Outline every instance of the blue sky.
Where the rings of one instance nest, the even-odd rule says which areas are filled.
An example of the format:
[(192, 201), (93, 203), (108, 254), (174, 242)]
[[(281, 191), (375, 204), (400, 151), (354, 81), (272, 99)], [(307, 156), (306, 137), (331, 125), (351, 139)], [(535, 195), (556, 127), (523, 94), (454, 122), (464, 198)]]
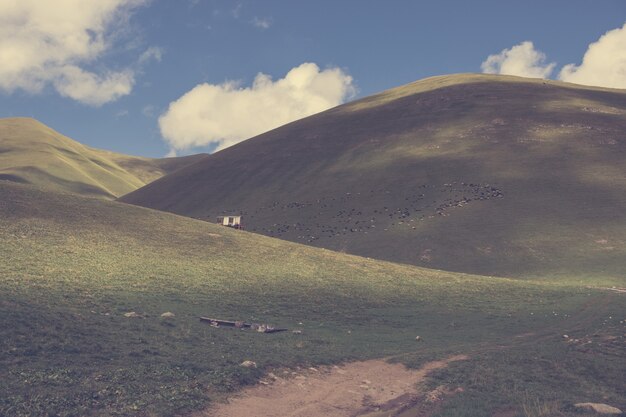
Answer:
[[(592, 84), (589, 74), (626, 68), (621, 50), (626, 14), (625, 0), (581, 1), (378, 1), (356, 0), (332, 1), (120, 0), (101, 0), (110, 6), (73, 16), (76, 0), (59, 0), (54, 7), (71, 11), (53, 16), (39, 0), (0, 0), (0, 52), (0, 117), (32, 116), (66, 135), (87, 145), (135, 155), (161, 157), (173, 150), (178, 154), (220, 149), (263, 130), (349, 99), (365, 96), (429, 76), (465, 72), (515, 72)], [(589, 60), (585, 68), (580, 63), (591, 45), (612, 29), (614, 34)], [(67, 32), (58, 32), (58, 19), (74, 18)], [(313, 82), (296, 95), (291, 85), (305, 79)], [(574, 74), (559, 73), (566, 64), (576, 64)], [(53, 46), (36, 41), (39, 37), (59, 40)], [(13, 72), (1, 69), (9, 62), (18, 62)], [(299, 68), (283, 83), (274, 83), (295, 68)], [(257, 88), (250, 87), (260, 72), (272, 78), (257, 79)], [(480, 66), (491, 55), (496, 55), (488, 66)], [(51, 29), (33, 30), (45, 25), (49, 18)], [(617, 79), (611, 86), (623, 88)]]

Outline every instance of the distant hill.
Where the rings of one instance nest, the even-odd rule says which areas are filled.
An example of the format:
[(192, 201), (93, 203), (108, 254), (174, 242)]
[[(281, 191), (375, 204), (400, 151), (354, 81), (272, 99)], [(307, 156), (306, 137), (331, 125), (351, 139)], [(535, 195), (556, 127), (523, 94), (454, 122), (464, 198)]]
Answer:
[(65, 191), (113, 199), (136, 189), (160, 177), (198, 160), (205, 155), (195, 155), (186, 157), (157, 159), (130, 156), (88, 147), (77, 142), (30, 118), (8, 118), (0, 120), (0, 179), (36, 185), (50, 190)]
[(354, 254), (441, 269), (491, 275), (528, 277), (553, 276), (575, 280), (620, 281), (626, 268), (626, 92), (557, 82), (506, 76), (464, 74), (429, 78), (359, 100), (284, 126), (233, 146), (123, 197), (122, 201), (212, 221), (221, 213), (242, 213), (248, 231)]

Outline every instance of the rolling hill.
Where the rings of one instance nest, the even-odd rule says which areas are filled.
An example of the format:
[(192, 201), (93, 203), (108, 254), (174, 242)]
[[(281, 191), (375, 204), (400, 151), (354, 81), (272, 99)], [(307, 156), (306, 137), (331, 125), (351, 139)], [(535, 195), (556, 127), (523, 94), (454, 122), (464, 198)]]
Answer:
[(626, 267), (626, 92), (550, 81), (504, 76), (465, 74), (429, 78), (350, 103), (284, 126), (228, 148), (124, 196), (121, 201), (211, 221), (225, 213), (243, 214), (247, 231), (353, 254), (440, 269), (488, 275), (553, 278), (623, 284)]
[(156, 159), (130, 156), (107, 151), (90, 148), (62, 135), (34, 119), (25, 118), (0, 119), (0, 179), (36, 185), (52, 190), (67, 191), (85, 195), (97, 196), (112, 199), (134, 190), (160, 177), (198, 160), (205, 155), (195, 155), (187, 157)]
[[(257, 235), (167, 213), (106, 200), (45, 190), (29, 185), (0, 180), (0, 416), (183, 416), (262, 378), (271, 370), (276, 373), (351, 360), (388, 357), (414, 368), (433, 359), (462, 354), (469, 357), (435, 373), (427, 381), (430, 390), (454, 393), (431, 405), (443, 416), (541, 415), (527, 410), (565, 410), (577, 401), (603, 401), (622, 408), (626, 405), (624, 386), (623, 294), (556, 282), (493, 278), (431, 270), (358, 257)], [(198, 320), (199, 315), (268, 323), (301, 331), (271, 334), (212, 327)], [(239, 366), (245, 359), (255, 361), (259, 368)], [(419, 415), (403, 408), (403, 415)]]

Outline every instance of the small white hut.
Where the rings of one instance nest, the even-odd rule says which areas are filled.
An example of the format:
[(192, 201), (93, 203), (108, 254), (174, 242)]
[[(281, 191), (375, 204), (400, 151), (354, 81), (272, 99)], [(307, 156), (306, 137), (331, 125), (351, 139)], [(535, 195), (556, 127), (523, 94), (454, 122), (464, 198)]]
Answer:
[(243, 229), (243, 227), (242, 220), (243, 216), (238, 215), (235, 215), (231, 216), (219, 216), (217, 219), (217, 224), (238, 229)]

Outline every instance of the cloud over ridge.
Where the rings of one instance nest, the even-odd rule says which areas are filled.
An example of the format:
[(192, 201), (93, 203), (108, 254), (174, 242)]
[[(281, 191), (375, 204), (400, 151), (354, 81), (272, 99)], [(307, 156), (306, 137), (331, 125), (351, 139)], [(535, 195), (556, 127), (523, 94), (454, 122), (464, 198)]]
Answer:
[(532, 78), (546, 78), (550, 76), (556, 64), (552, 63), (546, 64), (546, 55), (540, 51), (536, 50), (532, 42), (526, 41), (507, 49), (503, 49), (499, 54), (490, 55), (481, 65), (481, 68), (484, 73), (513, 75)]
[[(608, 31), (597, 40), (589, 45), (582, 59), (582, 63), (578, 65), (572, 63), (563, 66), (558, 74), (558, 80), (586, 85), (613, 88), (626, 88), (626, 22), (622, 27)], [(504, 74), (535, 78), (549, 78), (557, 63), (546, 64), (546, 55), (535, 48), (532, 42), (525, 41), (509, 49), (505, 49), (498, 54), (490, 55), (481, 65), (482, 72), (492, 74)]]
[(93, 64), (110, 46), (110, 36), (113, 28), (125, 21), (132, 10), (143, 4), (145, 0), (100, 0), (96, 1), (66, 0), (45, 1), (37, 0), (2, 0), (0, 4), (0, 85), (0, 91), (11, 93), (18, 89), (37, 94), (50, 84), (63, 96), (94, 106), (98, 106), (130, 93), (134, 83), (134, 74), (132, 70), (93, 72), (86, 69), (89, 64)]
[(615, 88), (626, 88), (626, 23), (622, 27), (607, 32), (595, 42), (590, 44), (584, 55), (580, 65), (570, 64), (564, 66), (559, 73), (559, 80), (576, 83)]
[(339, 68), (332, 68), (321, 70), (315, 63), (304, 63), (292, 69), (282, 78), (275, 81), (268, 75), (259, 72), (251, 87), (243, 87), (237, 82), (227, 82), (220, 84), (200, 84), (170, 104), (168, 110), (159, 117), (159, 124), (161, 134), (174, 152), (201, 146), (216, 145), (218, 151), (241, 141), (293, 121), (341, 104), (355, 93), (352, 77)]

